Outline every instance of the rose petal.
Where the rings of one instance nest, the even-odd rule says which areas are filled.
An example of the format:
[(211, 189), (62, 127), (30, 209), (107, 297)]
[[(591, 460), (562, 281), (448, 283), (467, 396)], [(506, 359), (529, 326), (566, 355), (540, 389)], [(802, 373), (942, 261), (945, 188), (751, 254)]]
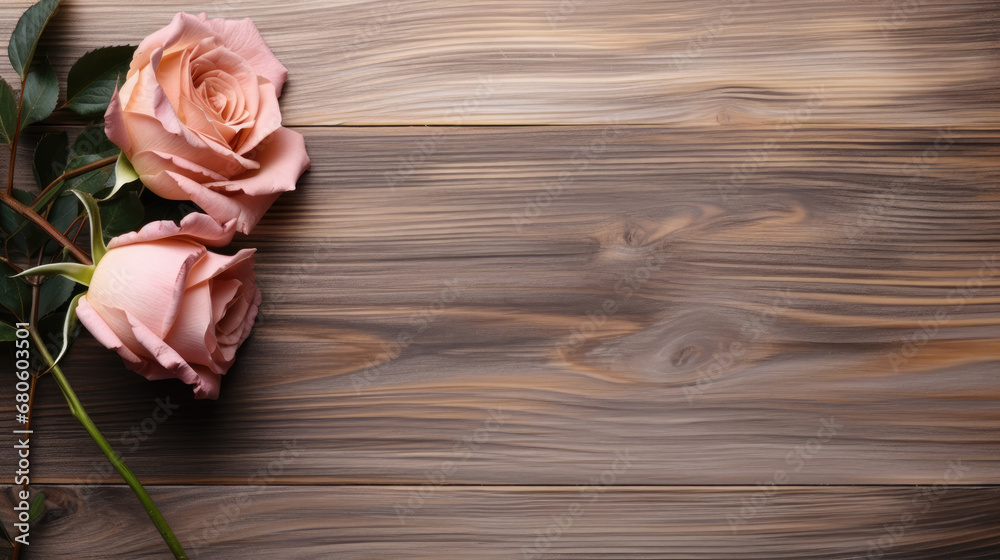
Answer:
[(213, 302), (212, 294), (207, 284), (200, 284), (187, 289), (182, 297), (179, 311), (172, 327), (163, 339), (164, 343), (174, 350), (188, 362), (204, 365), (214, 372), (221, 374), (225, 372), (225, 367), (213, 362), (210, 347), (216, 347), (214, 320), (211, 313), (206, 312), (212, 308)]
[(270, 49), (251, 19), (247, 18), (242, 20), (209, 19), (204, 22), (221, 38), (225, 46), (249, 62), (257, 74), (265, 78), (274, 85), (276, 93), (279, 97), (287, 77), (287, 71)]
[(149, 64), (153, 51), (164, 48), (179, 50), (195, 45), (201, 40), (215, 35), (214, 31), (206, 23), (206, 14), (201, 14), (197, 16), (185, 13), (177, 13), (169, 25), (153, 33), (144, 39), (134, 53), (130, 68), (129, 77), (140, 68)]
[(80, 321), (94, 337), (97, 341), (109, 349), (116, 351), (132, 369), (140, 366), (145, 359), (139, 356), (127, 347), (123, 341), (116, 335), (114, 330), (106, 321), (90, 304), (85, 296), (80, 299), (77, 309), (77, 316)]
[[(190, 269), (207, 251), (203, 246), (181, 240), (163, 239), (140, 245), (127, 245), (108, 252), (96, 268), (88, 292), (88, 297), (97, 312), (107, 319), (106, 308), (126, 309), (160, 336), (169, 330), (177, 314)], [(112, 325), (116, 332), (122, 332), (116, 325)]]
[(141, 322), (128, 315), (132, 327), (138, 341), (153, 357), (156, 363), (146, 363), (139, 373), (145, 376), (156, 375), (167, 375), (181, 380), (190, 385), (194, 385), (195, 398), (201, 399), (205, 398), (214, 399), (218, 397), (220, 382), (220, 377), (203, 366), (197, 368), (191, 365), (163, 340), (149, 329)]
[[(235, 231), (235, 219), (222, 225), (207, 215), (200, 213), (191, 213), (184, 217), (179, 225), (169, 220), (152, 222), (148, 224), (137, 232), (126, 233), (111, 240), (108, 244), (109, 250), (126, 246), (132, 244), (147, 242), (176, 237), (185, 238), (205, 245), (218, 247), (227, 245), (231, 240)], [(191, 280), (197, 278), (203, 261), (209, 257), (213, 258), (222, 256), (214, 253), (205, 252), (192, 269), (188, 286), (201, 280)], [(238, 255), (246, 251), (253, 253), (254, 249), (244, 249)]]

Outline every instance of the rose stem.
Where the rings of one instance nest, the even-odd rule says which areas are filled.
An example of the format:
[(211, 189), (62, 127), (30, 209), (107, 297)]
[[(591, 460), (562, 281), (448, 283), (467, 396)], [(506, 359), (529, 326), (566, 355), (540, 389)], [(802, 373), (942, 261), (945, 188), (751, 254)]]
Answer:
[(52, 374), (62, 392), (73, 415), (83, 426), (105, 455), (136, 495), (169, 548), (177, 560), (188, 560), (188, 557), (160, 511), (133, 472), (107, 441), (87, 414), (60, 367), (56, 365), (44, 342), (36, 329), (36, 325), (32, 324), (29, 330), (39, 350), (51, 368)]
[(76, 169), (64, 172), (43, 189), (35, 199), (31, 206), (33, 206), (51, 190), (58, 186), (62, 182), (85, 174), (109, 165), (115, 164), (118, 159), (117, 155), (101, 159)]
[(58, 242), (64, 247), (81, 263), (87, 265), (93, 264), (89, 256), (72, 242), (56, 228), (29, 207), (23, 204), (12, 196), (6, 194), (0, 193), (0, 201), (22, 216), (33, 222), (52, 238)]

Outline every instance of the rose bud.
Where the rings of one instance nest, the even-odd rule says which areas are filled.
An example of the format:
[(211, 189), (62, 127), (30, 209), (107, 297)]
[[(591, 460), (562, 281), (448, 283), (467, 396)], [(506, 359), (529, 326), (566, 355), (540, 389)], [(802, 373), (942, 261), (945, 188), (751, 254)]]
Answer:
[(129, 368), (151, 380), (177, 378), (193, 386), (196, 398), (218, 398), (221, 378), (233, 364), (236, 351), (250, 333), (261, 301), (253, 270), (253, 249), (244, 249), (230, 257), (208, 251), (204, 245), (221, 246), (231, 239), (236, 220), (232, 219), (223, 226), (204, 214), (196, 213), (186, 216), (178, 225), (170, 221), (152, 222), (138, 231), (115, 237), (108, 245), (108, 251), (96, 266), (87, 294), (80, 300), (77, 312), (79, 319), (100, 343), (118, 352)]
[(281, 192), (294, 190), (297, 179), (310, 165), (302, 134), (282, 127), (278, 101), (287, 73), (249, 19), (234, 21), (177, 13), (171, 24), (147, 37), (136, 50), (125, 82), (112, 98), (105, 116), (107, 136), (120, 147), (146, 186), (161, 197), (173, 200), (191, 200), (221, 224), (235, 218), (237, 231), (248, 234)]

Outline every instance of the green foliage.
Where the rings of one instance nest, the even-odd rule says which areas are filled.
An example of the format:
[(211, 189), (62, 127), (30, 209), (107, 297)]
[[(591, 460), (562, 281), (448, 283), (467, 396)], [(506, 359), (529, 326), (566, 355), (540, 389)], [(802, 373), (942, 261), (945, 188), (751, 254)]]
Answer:
[(40, 517), (45, 512), (45, 501), (46, 497), (43, 492), (38, 492), (32, 499), (30, 503), (28, 512), (29, 516), (28, 522), (32, 523)]
[[(0, 229), (8, 236), (10, 244), (26, 255), (38, 249), (44, 241), (46, 237), (43, 231), (34, 224), (30, 222), (5, 205), (0, 205)], [(34, 197), (29, 193), (15, 188), (13, 192), (13, 197), (23, 204), (30, 205)]]
[(19, 20), (10, 39), (8, 50), (8, 55), (14, 70), (23, 81), (27, 77), (38, 43), (45, 28), (59, 4), (61, 0), (42, 0), (26, 10)]
[[(119, 148), (107, 138), (103, 126), (89, 126), (78, 135), (68, 153), (68, 161), (64, 171), (73, 171), (102, 159), (114, 156), (120, 153)], [(76, 190), (93, 194), (99, 192), (105, 188), (112, 174), (112, 166), (107, 166), (73, 178), (64, 182), (44, 195), (33, 207), (36, 212), (40, 212), (54, 200), (69, 190)]]
[(131, 46), (116, 46), (98, 49), (87, 53), (74, 64), (68, 76), (67, 99), (66, 106), (79, 114), (86, 116), (103, 115), (115, 90), (125, 79), (135, 48)]
[(49, 222), (57, 229), (61, 231), (66, 231), (71, 225), (81, 214), (81, 209), (78, 200), (72, 196), (64, 196), (59, 198), (53, 203), (48, 215)]
[(44, 317), (56, 311), (71, 298), (77, 285), (74, 281), (62, 276), (58, 276), (45, 281), (40, 288), (39, 301), (39, 309), (38, 313), (39, 317)]
[(39, 141), (36, 147), (33, 160), (33, 173), (39, 189), (43, 189), (59, 177), (66, 168), (68, 157), (68, 137), (66, 132), (46, 133)]
[(107, 252), (103, 234), (102, 222), (107, 223), (98, 207), (97, 201), (89, 194), (73, 190), (72, 193), (80, 200), (87, 212), (91, 227), (90, 229), (91, 243), (91, 256), (95, 266), (97, 265)]
[(0, 77), (0, 136), (9, 147), (12, 144), (17, 132), (17, 125), (18, 103), (13, 91), (9, 84)]
[(3, 261), (0, 261), (0, 303), (12, 313), (16, 318), (23, 320), (29, 315), (31, 303), (31, 288), (23, 278), (12, 278), (16, 271)]
[(16, 328), (4, 322), (0, 322), (0, 342), (8, 342), (16, 340)]
[(43, 120), (49, 117), (55, 109), (59, 92), (58, 80), (47, 59), (43, 59), (28, 75), (25, 84), (23, 95), (21, 118), (21, 130), (30, 125)]
[(124, 153), (120, 153), (115, 167), (114, 176), (114, 185), (111, 191), (101, 201), (107, 200), (115, 196), (123, 186), (138, 181), (140, 177)]
[(105, 239), (110, 239), (124, 233), (137, 230), (143, 223), (145, 210), (137, 192), (132, 189), (127, 189), (118, 194), (112, 199), (100, 205), (100, 212), (104, 235)]

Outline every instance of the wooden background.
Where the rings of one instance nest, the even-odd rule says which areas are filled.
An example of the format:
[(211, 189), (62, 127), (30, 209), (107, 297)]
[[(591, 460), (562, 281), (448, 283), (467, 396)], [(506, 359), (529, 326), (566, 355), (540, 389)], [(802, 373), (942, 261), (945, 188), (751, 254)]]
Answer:
[[(76, 345), (66, 367), (92, 417), (145, 482), (195, 559), (720, 559), (927, 559), (1000, 558), (1000, 190), (1000, 3), (994, 1), (634, 0), (385, 1), (272, 0), (65, 0), (44, 45), (61, 76), (87, 49), (136, 42), (182, 10), (230, 18), (251, 16), (291, 74), (282, 102), (286, 124), (305, 133), (314, 167), (240, 245), (258, 247), (257, 268), (265, 300), (261, 320), (215, 402), (196, 402), (179, 382), (145, 382), (87, 336)], [(48, 512), (32, 533), (29, 559), (157, 559), (170, 557), (139, 506), (71, 416), (53, 384), (46, 383), (37, 400), (33, 479), (49, 494)], [(4, 0), (0, 27), (6, 35), (31, 0)], [(4, 451), (1, 472), (14, 472), (11, 453)], [(153, 411), (169, 399), (171, 415)]]

